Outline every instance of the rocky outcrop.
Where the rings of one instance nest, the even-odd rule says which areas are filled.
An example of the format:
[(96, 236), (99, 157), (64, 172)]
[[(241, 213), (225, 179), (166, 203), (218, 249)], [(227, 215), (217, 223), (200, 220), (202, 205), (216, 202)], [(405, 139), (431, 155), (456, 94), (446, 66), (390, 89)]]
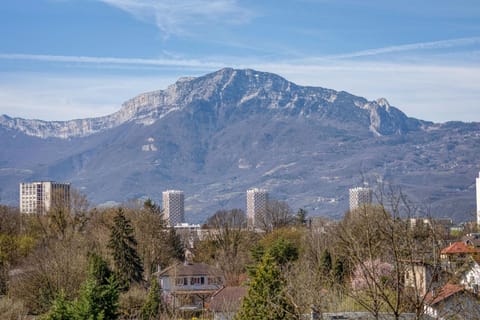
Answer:
[(53, 121), (31, 120), (1, 116), (0, 125), (12, 129), (20, 131), (28, 135), (43, 138), (60, 138), (83, 137), (113, 128), (128, 122), (135, 122), (147, 125), (151, 125), (171, 112), (185, 109), (197, 105), (199, 101), (207, 105), (219, 116), (235, 115), (240, 117), (244, 114), (268, 112), (274, 114), (309, 116), (316, 114), (333, 120), (355, 122), (368, 128), (376, 135), (402, 134), (420, 127), (421, 121), (409, 118), (399, 110), (390, 106), (385, 99), (370, 102), (347, 93), (316, 87), (301, 87), (277, 75), (253, 70), (237, 70), (226, 68), (199, 78), (182, 78), (166, 89), (141, 94), (123, 103), (121, 109), (117, 112), (103, 117), (65, 121)]

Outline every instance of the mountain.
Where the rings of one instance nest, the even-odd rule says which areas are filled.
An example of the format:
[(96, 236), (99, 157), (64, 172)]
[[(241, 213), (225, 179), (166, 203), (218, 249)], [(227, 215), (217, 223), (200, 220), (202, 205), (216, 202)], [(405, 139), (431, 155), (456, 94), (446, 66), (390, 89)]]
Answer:
[(348, 207), (348, 188), (361, 184), (364, 178), (391, 182), (402, 187), (412, 200), (431, 209), (435, 216), (448, 216), (458, 220), (473, 220), (475, 209), (475, 178), (480, 168), (477, 158), (480, 148), (480, 123), (449, 122), (441, 124), (410, 118), (383, 99), (372, 101), (345, 92), (315, 87), (299, 86), (277, 75), (253, 70), (236, 70), (227, 68), (198, 78), (181, 78), (167, 89), (141, 94), (125, 102), (117, 113), (103, 117), (59, 122), (0, 117), (0, 199), (3, 203), (16, 204), (18, 200), (18, 182), (34, 180), (69, 181), (95, 204), (144, 197), (160, 200), (162, 190), (175, 188), (185, 190), (188, 221), (200, 222), (220, 208), (245, 207), (245, 190), (252, 187), (265, 187), (278, 199), (287, 200), (294, 209), (304, 207), (313, 215), (341, 216)]

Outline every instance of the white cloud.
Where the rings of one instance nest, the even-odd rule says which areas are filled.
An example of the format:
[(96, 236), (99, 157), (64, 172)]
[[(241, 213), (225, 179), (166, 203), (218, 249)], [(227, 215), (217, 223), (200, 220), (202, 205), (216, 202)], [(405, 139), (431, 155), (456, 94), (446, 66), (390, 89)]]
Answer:
[(252, 13), (238, 4), (236, 0), (134, 0), (97, 0), (118, 8), (133, 15), (138, 19), (153, 23), (158, 27), (165, 36), (176, 34), (188, 34), (201, 25), (220, 22), (224, 24), (241, 23), (249, 21), (252, 16)]

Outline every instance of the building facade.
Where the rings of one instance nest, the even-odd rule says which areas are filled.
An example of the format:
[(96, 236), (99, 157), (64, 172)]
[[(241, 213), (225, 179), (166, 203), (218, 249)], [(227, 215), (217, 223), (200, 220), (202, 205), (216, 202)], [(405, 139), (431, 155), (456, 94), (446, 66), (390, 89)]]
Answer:
[(177, 190), (167, 190), (162, 193), (163, 202), (164, 216), (168, 226), (172, 226), (173, 227), (184, 222), (185, 222), (184, 215), (184, 195), (183, 191)]
[(476, 194), (477, 212), (477, 224), (480, 225), (480, 172), (479, 175), (476, 179)]
[(20, 183), (19, 193), (20, 203), (20, 212), (27, 214), (46, 214), (55, 206), (65, 206), (70, 207), (70, 183), (61, 183), (50, 181), (40, 182)]
[(203, 311), (206, 305), (211, 296), (225, 285), (225, 280), (223, 272), (219, 268), (202, 263), (178, 263), (154, 274), (158, 278), (162, 291), (162, 297), (166, 303), (175, 310), (192, 311)]
[(266, 222), (267, 217), (268, 190), (255, 188), (247, 190), (247, 224), (249, 228), (262, 228)]
[(353, 188), (349, 189), (349, 205), (350, 211), (352, 211), (362, 206), (363, 205), (367, 205), (372, 203), (372, 196), (373, 192), (371, 188), (363, 187), (355, 187), (357, 188)]

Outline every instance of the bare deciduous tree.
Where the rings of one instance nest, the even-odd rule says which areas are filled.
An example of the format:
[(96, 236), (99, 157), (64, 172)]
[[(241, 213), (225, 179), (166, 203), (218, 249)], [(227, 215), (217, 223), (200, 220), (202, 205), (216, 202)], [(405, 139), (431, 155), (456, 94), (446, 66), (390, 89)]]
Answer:
[(248, 262), (248, 243), (249, 233), (246, 229), (246, 217), (244, 212), (239, 209), (233, 209), (231, 210), (223, 210), (216, 212), (213, 216), (208, 219), (207, 225), (210, 229), (208, 241), (211, 241), (215, 249), (215, 261), (224, 272), (227, 285), (240, 285), (240, 275), (245, 272), (245, 266)]
[[(354, 290), (348, 291), (350, 296), (378, 319), (380, 310), (389, 311), (397, 320), (405, 311), (414, 311), (418, 320), (423, 313), (426, 292), (421, 292), (419, 284), (415, 280), (412, 287), (406, 290), (404, 284), (405, 274), (409, 273), (416, 279), (418, 270), (414, 267), (419, 261), (433, 265), (432, 272), (437, 275), (440, 271), (437, 256), (439, 251), (434, 228), (429, 229), (426, 234), (418, 235), (409, 223), (409, 219), (417, 214), (417, 209), (400, 190), (390, 187), (380, 186), (377, 198), (380, 205), (368, 206), (363, 206), (347, 214), (346, 218), (339, 225), (337, 231), (338, 245), (349, 262), (362, 276), (365, 285), (363, 290)], [(380, 276), (372, 264), (373, 260), (379, 263), (386, 263), (392, 266), (392, 272), (388, 277)], [(423, 284), (423, 288), (431, 288), (436, 277), (434, 276)]]
[(258, 224), (259, 228), (267, 232), (290, 225), (292, 225), (295, 221), (295, 217), (292, 210), (288, 204), (284, 201), (274, 200), (270, 199), (267, 203), (266, 209), (263, 215), (258, 217)]

